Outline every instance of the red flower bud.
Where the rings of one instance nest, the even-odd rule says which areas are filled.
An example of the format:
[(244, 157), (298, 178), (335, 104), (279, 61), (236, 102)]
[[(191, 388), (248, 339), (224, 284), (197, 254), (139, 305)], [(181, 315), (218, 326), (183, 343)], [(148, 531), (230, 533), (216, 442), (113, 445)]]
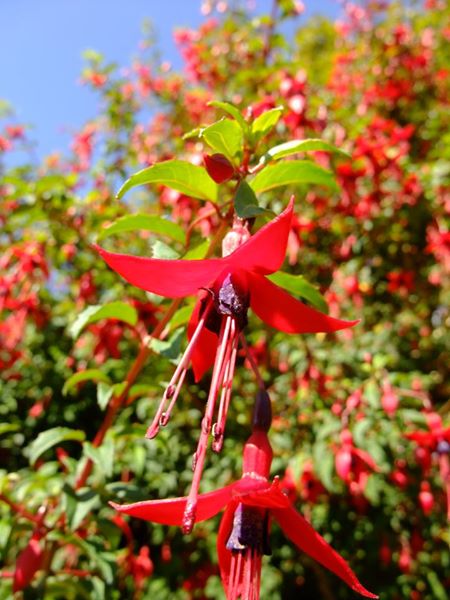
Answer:
[(434, 498), (430, 490), (430, 486), (428, 482), (421, 482), (421, 490), (419, 494), (419, 501), (423, 511), (425, 515), (429, 515), (433, 508), (434, 502)]
[(228, 181), (233, 177), (235, 170), (233, 166), (225, 156), (219, 153), (211, 155), (204, 155), (203, 157), (206, 169), (210, 177), (217, 183), (222, 183)]
[(351, 451), (347, 448), (341, 448), (337, 453), (335, 459), (335, 463), (336, 471), (338, 475), (343, 481), (347, 481), (351, 470), (352, 462), (352, 458)]
[(393, 417), (395, 414), (399, 404), (399, 399), (397, 395), (393, 390), (392, 386), (389, 384), (385, 384), (383, 387), (383, 394), (381, 400), (381, 404), (383, 409), (389, 417)]
[(35, 533), (31, 538), (24, 550), (19, 555), (17, 559), (13, 583), (13, 591), (14, 593), (23, 589), (29, 585), (35, 574), (41, 567), (43, 559), (43, 550), (40, 543), (40, 535)]

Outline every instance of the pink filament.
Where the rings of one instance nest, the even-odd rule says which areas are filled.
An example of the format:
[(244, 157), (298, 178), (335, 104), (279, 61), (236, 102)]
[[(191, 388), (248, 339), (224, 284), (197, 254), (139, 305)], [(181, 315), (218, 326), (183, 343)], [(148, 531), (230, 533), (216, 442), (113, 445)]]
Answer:
[[(189, 343), (169, 383), (165, 391), (154, 418), (147, 431), (145, 437), (150, 439), (156, 436), (161, 426), (165, 426), (170, 418), (171, 412), (175, 404), (188, 369), (191, 356), (197, 341), (205, 324), (206, 319), (212, 306), (212, 299), (210, 299), (201, 317)], [(170, 398), (170, 403), (165, 411), (166, 403)]]
[(229, 581), (227, 593), (227, 600), (236, 600), (239, 598), (242, 600), (259, 600), (260, 596), (261, 567), (262, 559), (261, 555), (253, 549), (247, 548), (243, 551), (232, 551)]
[(233, 317), (227, 316), (222, 319), (218, 345), (215, 360), (210, 388), (204, 416), (202, 422), (201, 431), (197, 449), (194, 456), (194, 463), (193, 465), (194, 473), (190, 491), (187, 500), (186, 508), (183, 520), (183, 532), (188, 533), (191, 531), (195, 521), (195, 516), (199, 485), (204, 466), (205, 459), (209, 435), (211, 433), (214, 411), (218, 392), (222, 385), (227, 372), (231, 372), (228, 363), (230, 358), (233, 354), (232, 350), (236, 335), (235, 330), (235, 323)]

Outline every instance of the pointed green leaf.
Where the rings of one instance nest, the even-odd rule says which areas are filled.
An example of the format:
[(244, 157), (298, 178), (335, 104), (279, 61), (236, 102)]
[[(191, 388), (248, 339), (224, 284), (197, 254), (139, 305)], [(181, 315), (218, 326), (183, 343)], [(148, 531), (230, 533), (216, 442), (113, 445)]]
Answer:
[(112, 476), (114, 461), (114, 443), (111, 438), (107, 437), (99, 447), (95, 447), (90, 443), (86, 441), (83, 445), (83, 451), (86, 457), (93, 461), (97, 465), (104, 476), (108, 478)]
[(219, 121), (202, 130), (202, 137), (213, 150), (224, 155), (234, 164), (239, 164), (243, 149), (243, 132), (241, 126), (234, 120), (224, 118)]
[(242, 115), (239, 109), (230, 103), (226, 102), (218, 101), (212, 101), (208, 103), (208, 106), (212, 106), (220, 109), (226, 112), (232, 116), (239, 124), (243, 130), (244, 134), (247, 134), (249, 129), (249, 125)]
[(69, 527), (73, 532), (77, 529), (92, 510), (100, 506), (100, 500), (99, 496), (95, 491), (88, 488), (83, 488), (79, 490), (75, 490), (66, 483), (63, 488), (64, 495), (65, 513), (68, 520)]
[(235, 195), (234, 201), (234, 205), (236, 213), (240, 218), (248, 218), (255, 217), (267, 211), (263, 208), (258, 206), (258, 202), (255, 194), (250, 186), (245, 181), (241, 181)]
[(319, 442), (314, 445), (312, 455), (313, 459), (314, 471), (317, 475), (319, 479), (325, 487), (325, 488), (331, 492), (336, 492), (336, 487), (333, 475), (334, 475), (334, 455), (329, 445), (323, 442)]
[(99, 381), (107, 383), (110, 383), (110, 379), (103, 372), (98, 369), (89, 369), (75, 373), (65, 381), (62, 392), (64, 396), (79, 383), (86, 381)]
[(181, 346), (185, 336), (183, 330), (176, 330), (171, 336), (168, 340), (161, 340), (154, 338), (151, 339), (149, 348), (150, 347), (153, 352), (164, 357), (172, 360), (177, 359), (180, 354), (181, 350)]
[(171, 320), (169, 324), (170, 330), (171, 332), (181, 326), (186, 324), (189, 320), (193, 310), (193, 305), (187, 305), (178, 310), (174, 315)]
[(323, 185), (336, 190), (338, 187), (331, 172), (310, 161), (305, 160), (301, 161), (297, 160), (293, 160), (269, 165), (254, 177), (250, 184), (253, 190), (257, 193), (270, 190), (284, 185), (307, 184), (314, 184)]
[(322, 312), (328, 313), (328, 306), (325, 300), (318, 290), (301, 275), (294, 275), (280, 271), (268, 276), (268, 277), (272, 282), (293, 294), (294, 295), (305, 299), (313, 306)]
[(114, 387), (104, 382), (99, 382), (97, 389), (97, 402), (100, 408), (103, 410), (105, 409), (114, 393)]
[(203, 167), (194, 165), (186, 161), (173, 159), (158, 163), (146, 168), (131, 176), (123, 185), (117, 194), (117, 198), (121, 198), (128, 190), (136, 186), (147, 184), (161, 184), (166, 186), (188, 196), (214, 202), (217, 200), (217, 194), (218, 186), (209, 176)]
[(199, 244), (189, 250), (183, 257), (183, 259), (197, 260), (205, 258), (209, 248), (210, 243), (209, 240), (204, 240)]
[(426, 575), (432, 591), (433, 593), (433, 597), (436, 600), (446, 600), (448, 597), (448, 588), (446, 590), (440, 581), (438, 576), (434, 571), (428, 570), (427, 575)]
[(68, 428), (60, 427), (56, 427), (40, 433), (37, 437), (28, 447), (28, 453), (31, 464), (34, 464), (39, 457), (46, 451), (56, 445), (66, 441), (76, 441), (83, 442), (85, 438), (85, 433), (80, 430), (75, 430)]
[(350, 155), (344, 151), (323, 140), (310, 138), (312, 139), (298, 140), (292, 140), (282, 144), (275, 146), (268, 150), (261, 160), (268, 163), (271, 160), (275, 160), (301, 152), (318, 151), (322, 151), (336, 153), (346, 157), (350, 159)]
[(106, 237), (119, 233), (131, 231), (144, 230), (167, 236), (176, 241), (183, 243), (185, 242), (185, 234), (183, 230), (179, 225), (161, 217), (141, 214), (127, 215), (120, 218), (100, 231), (98, 235), (98, 241)]
[(266, 111), (257, 117), (253, 122), (251, 126), (251, 133), (255, 139), (259, 139), (263, 137), (271, 131), (275, 126), (279, 120), (283, 111), (283, 107), (277, 107)]
[(83, 329), (87, 325), (103, 319), (113, 318), (129, 324), (133, 326), (137, 323), (138, 318), (138, 314), (135, 308), (123, 302), (118, 301), (102, 305), (97, 305), (91, 306), (82, 311), (73, 324), (69, 327), (69, 333), (73, 338), (77, 338)]
[(179, 253), (168, 245), (161, 241), (157, 239), (152, 245), (152, 254), (153, 258), (171, 260), (179, 258)]

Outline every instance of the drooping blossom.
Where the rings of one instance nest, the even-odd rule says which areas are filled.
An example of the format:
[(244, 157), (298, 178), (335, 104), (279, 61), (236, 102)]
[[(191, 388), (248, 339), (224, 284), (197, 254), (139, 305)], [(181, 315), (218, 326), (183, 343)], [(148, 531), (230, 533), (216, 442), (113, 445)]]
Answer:
[[(267, 324), (286, 333), (332, 332), (352, 326), (358, 321), (345, 321), (330, 317), (304, 304), (273, 283), (266, 277), (280, 268), (284, 260), (289, 233), (293, 217), (293, 198), (285, 211), (251, 237), (241, 221), (223, 240), (223, 257), (200, 260), (165, 260), (110, 253), (100, 247), (96, 247), (107, 264), (132, 284), (151, 292), (172, 298), (178, 298), (200, 293), (188, 326), (189, 343), (164, 394), (153, 421), (148, 429), (146, 436), (153, 439), (160, 427), (166, 425), (191, 361), (196, 381), (200, 379), (208, 368), (214, 365), (210, 389), (194, 461), (194, 474), (189, 509), (193, 512), (186, 520), (186, 530), (192, 524), (199, 484), (205, 458), (209, 435), (213, 434), (213, 450), (221, 451), (239, 341), (246, 347), (241, 333), (247, 323), (247, 312), (249, 307)], [(216, 420), (213, 424), (217, 397), (221, 393)]]
[(444, 427), (441, 416), (435, 412), (429, 412), (427, 416), (428, 431), (419, 430), (405, 433), (405, 437), (415, 442), (425, 455), (422, 460), (429, 466), (434, 458), (437, 458), (441, 480), (442, 480), (447, 498), (447, 517), (450, 522), (450, 426)]
[(13, 580), (13, 591), (14, 593), (22, 590), (29, 585), (37, 571), (41, 569), (44, 557), (44, 553), (43, 546), (41, 541), (42, 535), (39, 531), (35, 531), (25, 547), (20, 553), (17, 558)]
[[(271, 521), (276, 520), (288, 538), (301, 550), (339, 577), (356, 592), (368, 598), (378, 598), (363, 587), (347, 563), (312, 527), (296, 510), (276, 479), (271, 484), (268, 479), (273, 455), (267, 434), (271, 421), (270, 399), (266, 391), (260, 390), (257, 397), (253, 419), (253, 431), (244, 448), (242, 477), (238, 481), (220, 489), (199, 496), (195, 522), (206, 520), (225, 508), (218, 535), (217, 547), (221, 576), (228, 600), (258, 600), (261, 576), (261, 562), (263, 554), (270, 554), (269, 539)], [(189, 497), (163, 500), (146, 501), (123, 505), (111, 503), (114, 508), (122, 513), (160, 524), (182, 526)]]
[(351, 494), (358, 496), (364, 492), (370, 473), (379, 471), (379, 468), (370, 454), (354, 445), (352, 433), (347, 429), (343, 429), (340, 435), (340, 446), (336, 449), (335, 460), (335, 466), (338, 476), (345, 482), (349, 489)]

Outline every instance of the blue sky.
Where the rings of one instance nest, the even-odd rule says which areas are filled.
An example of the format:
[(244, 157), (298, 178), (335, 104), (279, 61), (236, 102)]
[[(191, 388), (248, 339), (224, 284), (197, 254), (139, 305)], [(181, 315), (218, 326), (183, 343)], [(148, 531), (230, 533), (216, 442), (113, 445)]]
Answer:
[[(197, 26), (203, 19), (200, 13), (200, 0), (91, 0), (0, 0), (0, 21), (3, 25), (0, 40), (0, 98), (8, 101), (14, 107), (18, 122), (33, 125), (32, 138), (38, 142), (37, 154), (41, 156), (55, 150), (65, 150), (70, 140), (70, 132), (97, 113), (97, 98), (78, 82), (83, 63), (82, 54), (84, 49), (94, 49), (104, 54), (107, 59), (126, 66), (137, 51), (143, 21), (147, 18), (153, 22), (157, 35), (162, 58), (179, 67), (181, 63), (172, 38), (173, 28), (177, 26)], [(339, 14), (338, 0), (306, 0), (307, 12), (322, 12), (331, 16)], [(258, 11), (268, 12), (272, 0), (255, 0)]]

